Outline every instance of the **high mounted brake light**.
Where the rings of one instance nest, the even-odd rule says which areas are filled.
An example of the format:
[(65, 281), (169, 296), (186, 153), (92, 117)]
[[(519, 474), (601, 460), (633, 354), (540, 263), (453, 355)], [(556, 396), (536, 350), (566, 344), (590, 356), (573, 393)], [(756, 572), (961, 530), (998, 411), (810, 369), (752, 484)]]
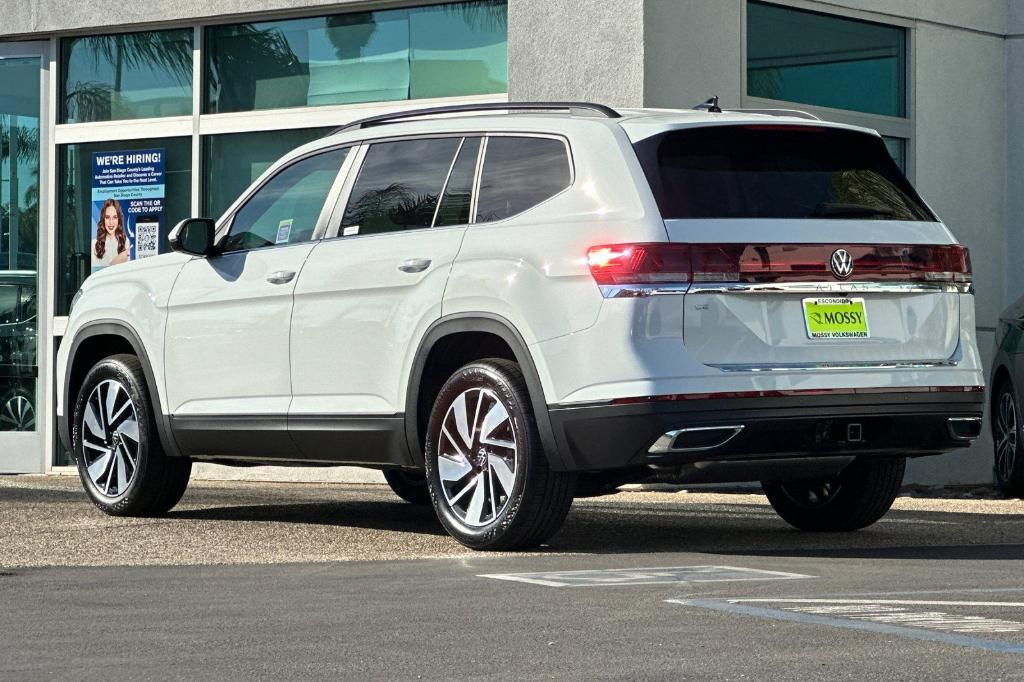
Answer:
[[(603, 285), (710, 282), (763, 283), (815, 281), (972, 282), (972, 268), (968, 249), (961, 245), (922, 245), (718, 244), (642, 243), (595, 246), (588, 251), (587, 263), (596, 282)], [(831, 268), (832, 256), (840, 249), (845, 250), (852, 260), (852, 273), (841, 278)]]

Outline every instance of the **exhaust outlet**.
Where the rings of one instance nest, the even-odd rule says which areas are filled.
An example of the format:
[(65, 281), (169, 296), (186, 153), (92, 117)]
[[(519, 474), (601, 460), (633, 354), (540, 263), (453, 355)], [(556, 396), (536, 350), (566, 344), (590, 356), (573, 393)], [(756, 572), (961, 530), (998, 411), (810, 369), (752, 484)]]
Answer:
[(662, 435), (648, 450), (648, 454), (659, 454), (693, 452), (712, 450), (724, 445), (733, 439), (744, 429), (744, 425), (729, 425), (724, 426), (689, 427), (670, 431)]
[(981, 435), (982, 427), (982, 418), (978, 417), (963, 417), (961, 418), (951, 418), (947, 419), (947, 426), (950, 436), (955, 440), (964, 442), (968, 442), (977, 438)]

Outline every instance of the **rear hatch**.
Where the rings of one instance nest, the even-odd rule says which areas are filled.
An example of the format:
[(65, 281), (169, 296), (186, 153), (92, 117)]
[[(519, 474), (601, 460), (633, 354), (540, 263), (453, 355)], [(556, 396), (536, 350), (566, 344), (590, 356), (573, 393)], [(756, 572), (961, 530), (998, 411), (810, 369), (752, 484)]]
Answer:
[(949, 362), (959, 350), (959, 292), (967, 290), (971, 278), (969, 256), (924, 203), (890, 157), (881, 138), (868, 132), (815, 125), (746, 124), (689, 128), (665, 132), (635, 144), (661, 211), (674, 254), (670, 261), (688, 263), (683, 339), (688, 351), (704, 364), (735, 370), (770, 368), (935, 363)]

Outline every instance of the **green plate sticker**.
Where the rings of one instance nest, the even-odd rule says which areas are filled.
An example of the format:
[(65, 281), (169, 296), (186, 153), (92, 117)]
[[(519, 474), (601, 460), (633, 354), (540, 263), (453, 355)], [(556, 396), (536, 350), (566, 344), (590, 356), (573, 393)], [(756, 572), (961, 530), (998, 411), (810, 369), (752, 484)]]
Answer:
[(804, 318), (808, 337), (812, 339), (849, 339), (870, 337), (864, 298), (815, 298), (803, 299)]

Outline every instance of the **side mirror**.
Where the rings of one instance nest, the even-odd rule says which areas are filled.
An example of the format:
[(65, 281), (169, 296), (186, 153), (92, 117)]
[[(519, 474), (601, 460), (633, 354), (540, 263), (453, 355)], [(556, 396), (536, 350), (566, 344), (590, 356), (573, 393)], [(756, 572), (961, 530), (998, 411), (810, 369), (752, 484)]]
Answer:
[(168, 241), (172, 250), (196, 256), (209, 256), (214, 254), (214, 242), (216, 231), (215, 221), (208, 218), (189, 218), (181, 222), (171, 230), (168, 236)]

